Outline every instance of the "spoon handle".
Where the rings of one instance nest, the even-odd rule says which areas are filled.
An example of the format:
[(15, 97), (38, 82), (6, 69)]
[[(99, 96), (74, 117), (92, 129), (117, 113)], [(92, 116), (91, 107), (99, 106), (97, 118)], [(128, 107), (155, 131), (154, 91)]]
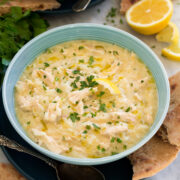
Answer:
[(48, 164), (50, 166), (54, 168), (56, 168), (56, 162), (53, 160), (40, 154), (40, 153), (32, 151), (33, 150), (30, 150), (27, 148), (19, 144), (13, 140), (11, 140), (8, 138), (2, 135), (0, 135), (0, 146), (8, 147), (8, 148), (16, 150), (20, 152), (26, 153), (37, 158), (42, 160)]
[(84, 11), (87, 7), (91, 1), (92, 0), (78, 0), (73, 6), (73, 8), (72, 6), (73, 11), (78, 12)]

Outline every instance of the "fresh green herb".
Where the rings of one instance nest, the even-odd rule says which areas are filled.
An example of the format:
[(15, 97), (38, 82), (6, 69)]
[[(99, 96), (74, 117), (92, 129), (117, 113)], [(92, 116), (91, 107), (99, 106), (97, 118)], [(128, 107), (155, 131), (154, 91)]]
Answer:
[(83, 109), (87, 109), (89, 107), (85, 105), (83, 108)]
[(84, 63), (84, 61), (85, 60), (81, 59), (80, 58), (79, 63)]
[(94, 77), (95, 76), (91, 75), (87, 77), (88, 85), (88, 87), (93, 87), (99, 84), (95, 81), (93, 81)]
[(59, 51), (62, 53), (65, 51), (62, 49)]
[(101, 151), (104, 152), (106, 151), (105, 148), (102, 148)]
[(115, 155), (119, 153), (116, 152), (111, 152), (111, 155)]
[(45, 52), (49, 54), (53, 52), (48, 48), (48, 49), (45, 50)]
[(117, 66), (121, 65), (120, 64), (120, 62), (118, 62)]
[(116, 16), (117, 10), (117, 9), (112, 7), (108, 13), (107, 15), (107, 19), (108, 17), (112, 17), (111, 18)]
[(65, 136), (64, 137), (63, 135), (62, 140), (65, 141)]
[(87, 130), (85, 130), (84, 129), (83, 134), (87, 134)]
[(121, 18), (120, 20), (120, 24), (123, 24), (123, 20)]
[(100, 145), (98, 145), (97, 148), (99, 151), (101, 149)]
[(129, 112), (131, 109), (129, 106), (125, 111), (125, 112)]
[(119, 53), (117, 51), (113, 51), (113, 55), (118, 55)]
[(116, 105), (114, 101), (110, 101), (110, 103), (112, 104), (112, 108), (113, 106), (115, 109)]
[(98, 97), (102, 97), (105, 93), (106, 92), (102, 91), (96, 96)]
[(80, 101), (76, 101), (75, 104), (77, 105), (79, 102)]
[(42, 76), (44, 77), (45, 80), (47, 76), (46, 75)]
[(94, 57), (92, 56), (91, 55), (88, 62), (90, 66), (91, 65), (92, 65), (94, 61)]
[(72, 147), (70, 147), (69, 150), (69, 152), (72, 152)]
[(53, 70), (57, 70), (57, 67), (53, 67)]
[(133, 83), (130, 83), (130, 86), (133, 87)]
[(71, 86), (75, 89), (79, 87), (77, 86), (75, 81), (71, 83)]
[(127, 150), (125, 149), (127, 149), (127, 145), (123, 145), (123, 149)]
[(92, 118), (96, 117), (96, 112), (94, 113), (91, 112), (91, 116)]
[(89, 130), (91, 129), (91, 126), (90, 125), (86, 125), (86, 129)]
[(81, 115), (84, 117), (89, 113), (86, 112)]
[[(11, 7), (10, 13), (5, 14), (0, 17), (0, 75), (2, 79), (6, 68), (4, 67), (7, 66), (10, 62), (10, 61), (17, 52), (24, 44), (37, 35), (45, 31), (46, 31), (48, 26), (46, 21), (40, 18), (40, 16), (36, 13), (32, 12), (28, 10), (23, 13), (21, 8), (19, 7)], [(8, 2), (8, 0), (1, 0), (1, 4)]]
[(144, 83), (144, 80), (141, 80), (141, 83)]
[(52, 103), (57, 103), (57, 101), (53, 101)]
[(72, 121), (73, 122), (81, 120), (80, 119), (80, 117), (79, 117), (77, 112), (73, 112), (72, 114), (71, 112), (69, 117)]
[(83, 46), (79, 46), (78, 50), (79, 49), (80, 50), (85, 48)]
[(116, 139), (118, 143), (122, 143), (122, 140), (119, 138)]
[(153, 49), (157, 47), (154, 45), (151, 46), (152, 50)]
[(104, 104), (100, 103), (102, 102), (100, 101), (99, 111), (106, 112), (107, 112), (106, 108), (106, 104), (102, 103)]
[(110, 21), (113, 23), (115, 23), (115, 20), (113, 19)]
[(81, 72), (79, 70), (75, 70), (74, 69), (73, 74), (79, 74)]
[(76, 53), (73, 53), (73, 56), (76, 56)]
[(59, 77), (55, 77), (55, 81), (58, 81), (59, 79)]
[(115, 141), (115, 137), (112, 137), (111, 139), (111, 143), (114, 143)]
[(43, 89), (46, 90), (47, 90), (46, 86), (44, 85), (43, 84)]
[(29, 121), (28, 120), (27, 125), (30, 125), (31, 122)]
[(113, 123), (111, 122), (107, 122), (107, 124), (111, 125)]
[(49, 67), (50, 66), (46, 61), (44, 64), (45, 67)]
[(94, 123), (92, 124), (95, 129), (100, 130), (101, 128), (95, 124)]
[(56, 92), (58, 93), (62, 93), (62, 90), (58, 88), (56, 88)]

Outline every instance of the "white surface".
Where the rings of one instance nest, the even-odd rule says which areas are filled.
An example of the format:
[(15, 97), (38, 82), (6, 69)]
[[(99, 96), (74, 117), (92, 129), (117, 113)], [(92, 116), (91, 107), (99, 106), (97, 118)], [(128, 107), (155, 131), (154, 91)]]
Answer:
[[(49, 27), (51, 28), (67, 24), (78, 23), (83, 23), (87, 22), (92, 23), (97, 23), (101, 24), (106, 23), (109, 25), (113, 26), (126, 31), (138, 37), (150, 46), (150, 47), (154, 45), (157, 47), (153, 49), (155, 52), (159, 57), (164, 65), (169, 76), (179, 71), (180, 71), (180, 62), (171, 61), (166, 59), (161, 56), (161, 51), (162, 47), (167, 46), (166, 44), (160, 43), (155, 40), (154, 36), (145, 36), (138, 34), (135, 32), (129, 27), (127, 25), (123, 17), (119, 14), (120, 2), (120, 0), (106, 0), (105, 2), (84, 12), (75, 14), (57, 15), (45, 16), (45, 17), (49, 22), (51, 26)], [(147, 180), (180, 180), (180, 170), (179, 172), (180, 164), (180, 154), (179, 156), (172, 164), (156, 175), (150, 178), (147, 178)], [(176, 23), (180, 30), (180, 0), (173, 0), (174, 6), (174, 11), (172, 19), (172, 21)], [(111, 7), (113, 7), (117, 8), (117, 15), (115, 19), (116, 23), (107, 23), (106, 20), (106, 16), (109, 11)], [(7, 161), (5, 157), (1, 151), (0, 152), (0, 161), (4, 162), (8, 162)], [(119, 24), (120, 18), (122, 18), (123, 20), (123, 24)], [(98, 13), (97, 9), (100, 9), (100, 13)]]

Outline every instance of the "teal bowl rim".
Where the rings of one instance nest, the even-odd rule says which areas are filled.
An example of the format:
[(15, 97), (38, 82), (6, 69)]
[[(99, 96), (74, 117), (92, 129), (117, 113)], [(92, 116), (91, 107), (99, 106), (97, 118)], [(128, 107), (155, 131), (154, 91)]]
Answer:
[[(108, 163), (115, 161), (127, 156), (137, 150), (152, 138), (158, 130), (162, 124), (164, 120), (168, 110), (170, 98), (170, 91), (168, 77), (164, 67), (159, 59), (151, 49), (144, 43), (140, 40), (134, 36), (126, 32), (116, 28), (109, 26), (91, 23), (79, 23), (77, 24), (71, 24), (58, 27), (49, 30), (34, 38), (21, 48), (18, 52), (14, 57), (9, 66), (6, 72), (4, 79), (2, 92), (3, 98), (3, 102), (5, 109), (6, 113), (11, 124), (19, 135), (29, 144), (38, 151), (43, 154), (53, 159), (67, 163), (81, 165), (96, 165)], [(160, 119), (159, 119), (157, 124), (151, 132), (151, 133), (147, 134), (141, 141), (134, 146), (116, 155), (92, 159), (94, 158), (75, 158), (69, 157), (62, 155), (56, 154), (40, 146), (31, 140), (19, 127), (14, 121), (18, 121), (16, 118), (14, 119), (11, 114), (8, 106), (7, 103), (6, 97), (8, 97), (6, 93), (7, 81), (8, 77), (15, 62), (17, 61), (20, 54), (23, 53), (24, 49), (28, 48), (29, 45), (45, 36), (57, 31), (64, 30), (70, 28), (77, 28), (77, 27), (81, 28), (82, 27), (87, 27), (92, 28), (92, 27), (105, 29), (111, 32), (115, 32), (125, 36), (128, 36), (139, 44), (139, 45), (144, 47), (146, 51), (148, 51), (154, 58), (154, 59), (161, 69), (162, 71), (165, 82), (167, 93), (166, 102), (165, 107)]]

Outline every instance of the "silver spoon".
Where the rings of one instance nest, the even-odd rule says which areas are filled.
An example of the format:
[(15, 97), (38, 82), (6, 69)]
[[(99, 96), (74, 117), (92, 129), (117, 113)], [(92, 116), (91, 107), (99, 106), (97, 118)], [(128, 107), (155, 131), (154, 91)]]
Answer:
[(0, 146), (4, 146), (18, 151), (21, 152), (28, 154), (42, 160), (52, 167), (56, 170), (56, 175), (58, 180), (99, 180), (105, 180), (105, 178), (103, 174), (100, 171), (93, 167), (89, 166), (81, 166), (68, 164), (62, 163), (59, 162), (44, 156), (37, 152), (35, 152), (24, 147), (19, 144), (13, 140), (11, 140), (6, 137), (2, 135), (0, 135)]
[(72, 6), (73, 11), (78, 12), (84, 11), (87, 7), (91, 1), (92, 0), (78, 0), (73, 6), (73, 8)]

